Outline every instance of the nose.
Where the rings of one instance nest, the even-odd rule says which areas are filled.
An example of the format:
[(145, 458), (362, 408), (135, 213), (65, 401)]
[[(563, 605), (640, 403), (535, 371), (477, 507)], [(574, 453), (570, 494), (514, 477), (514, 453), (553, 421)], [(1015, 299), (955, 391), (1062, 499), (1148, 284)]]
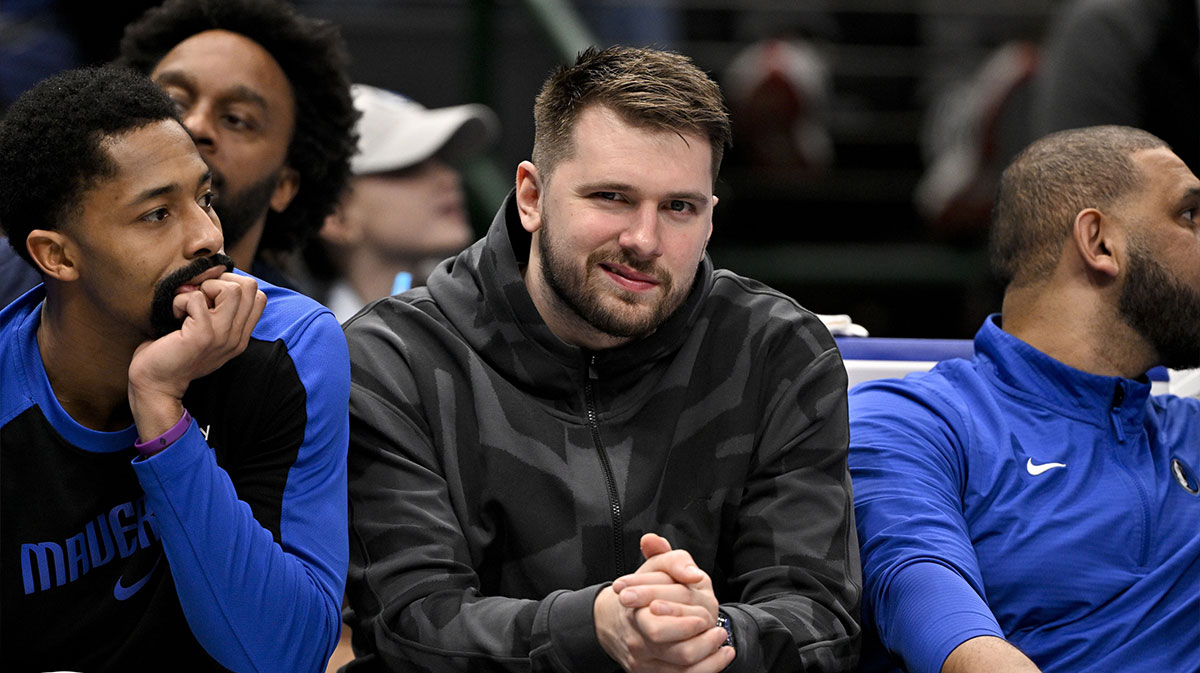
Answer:
[(189, 210), (185, 225), (187, 228), (185, 253), (189, 259), (209, 256), (222, 250), (223, 245), (223, 236), (219, 220), (215, 212), (211, 210), (206, 210), (198, 204), (194, 208)]
[(215, 138), (212, 106), (203, 100), (192, 105), (182, 112), (182, 120), (197, 147), (203, 151), (213, 146)]
[(439, 195), (452, 192), (461, 199), (461, 176), (459, 171), (441, 159), (434, 157), (425, 161), (417, 170), (421, 180), (438, 191)]
[(627, 227), (621, 233), (618, 240), (619, 245), (639, 259), (648, 260), (659, 257), (662, 253), (659, 232), (659, 212), (656, 204), (646, 203), (633, 211)]
[(457, 170), (443, 160), (435, 157), (430, 159), (426, 162), (426, 169), (437, 181), (457, 185), (460, 181), (460, 177)]

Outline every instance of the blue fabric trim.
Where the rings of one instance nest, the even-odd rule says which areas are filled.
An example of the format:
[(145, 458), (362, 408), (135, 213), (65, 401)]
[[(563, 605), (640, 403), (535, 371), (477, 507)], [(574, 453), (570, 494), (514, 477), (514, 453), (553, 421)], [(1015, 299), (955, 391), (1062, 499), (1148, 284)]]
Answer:
[[(82, 450), (99, 453), (112, 453), (130, 448), (138, 438), (136, 427), (132, 424), (125, 429), (113, 432), (101, 432), (83, 426), (74, 420), (62, 407), (53, 391), (44, 367), (36, 339), (37, 329), (40, 323), (41, 291), (36, 294), (28, 294), (22, 298), (21, 303), (27, 306), (18, 329), (18, 358), (23, 366), (21, 370), (26, 380), (27, 390), (48, 421), (69, 443)], [(35, 303), (34, 307), (28, 307), (28, 303)]]

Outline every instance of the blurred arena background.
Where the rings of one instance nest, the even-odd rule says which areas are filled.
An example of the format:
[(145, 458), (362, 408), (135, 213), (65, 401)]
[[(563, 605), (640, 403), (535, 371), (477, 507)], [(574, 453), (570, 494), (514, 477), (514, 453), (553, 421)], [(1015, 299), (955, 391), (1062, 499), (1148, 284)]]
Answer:
[[(1046, 32), (1065, 1), (1052, 0), (641, 0), (296, 0), (301, 12), (339, 23), (352, 55), (352, 80), (399, 91), (432, 108), (481, 101), (499, 114), (503, 136), (490, 154), (466, 169), (474, 227), (482, 232), (532, 144), (532, 101), (548, 70), (589, 44), (642, 44), (675, 49), (690, 56), (722, 84), (734, 116), (735, 143), (722, 168), (711, 252), (717, 264), (762, 280), (820, 313), (848, 313), (875, 336), (971, 338), (985, 314), (999, 309), (1000, 290), (988, 273), (984, 245), (988, 209), (998, 168), (1032, 136), (1024, 119)], [(123, 25), (157, 1), (7, 0), (0, 8), (0, 91), (5, 102), (54, 69), (111, 58)]]

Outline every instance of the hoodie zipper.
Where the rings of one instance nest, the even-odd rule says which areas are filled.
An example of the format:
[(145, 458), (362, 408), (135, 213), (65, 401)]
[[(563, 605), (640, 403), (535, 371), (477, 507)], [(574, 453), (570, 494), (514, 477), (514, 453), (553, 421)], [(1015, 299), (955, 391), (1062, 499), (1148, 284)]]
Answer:
[(587, 360), (587, 374), (584, 387), (587, 417), (593, 440), (597, 449), (605, 479), (609, 499), (612, 527), (615, 573), (618, 577), (625, 574), (622, 509), (610, 462), (600, 437), (592, 382), (597, 378), (594, 368), (596, 357), (593, 353)]
[(1126, 440), (1123, 424), (1120, 415), (1120, 408), (1125, 396), (1125, 392), (1120, 383), (1117, 383), (1115, 389), (1110, 412), (1111, 421), (1119, 442), (1123, 444)]
[[(1140, 553), (1137, 561), (1139, 566), (1145, 566), (1148, 561), (1150, 550), (1150, 528), (1152, 524), (1152, 518), (1150, 512), (1149, 496), (1134, 470), (1119, 456), (1116, 462), (1126, 474), (1133, 485), (1141, 504), (1142, 526)], [(1126, 440), (1120, 410), (1126, 395), (1124, 387), (1119, 381), (1115, 386), (1110, 415), (1119, 442), (1123, 444)]]

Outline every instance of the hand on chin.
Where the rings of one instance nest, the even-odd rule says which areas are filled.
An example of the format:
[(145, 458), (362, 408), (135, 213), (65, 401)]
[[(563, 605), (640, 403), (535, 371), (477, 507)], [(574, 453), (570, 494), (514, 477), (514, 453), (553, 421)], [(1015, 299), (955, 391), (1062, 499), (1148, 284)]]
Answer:
[(182, 414), (182, 397), (191, 381), (213, 372), (245, 349), (253, 330), (265, 307), (266, 297), (258, 288), (254, 278), (225, 272), (220, 277), (204, 280), (197, 289), (178, 293), (173, 299), (174, 314), (183, 320), (180, 329), (141, 344), (136, 350), (130, 364), (128, 390), (131, 409), (141, 437), (155, 437), (172, 426)]

